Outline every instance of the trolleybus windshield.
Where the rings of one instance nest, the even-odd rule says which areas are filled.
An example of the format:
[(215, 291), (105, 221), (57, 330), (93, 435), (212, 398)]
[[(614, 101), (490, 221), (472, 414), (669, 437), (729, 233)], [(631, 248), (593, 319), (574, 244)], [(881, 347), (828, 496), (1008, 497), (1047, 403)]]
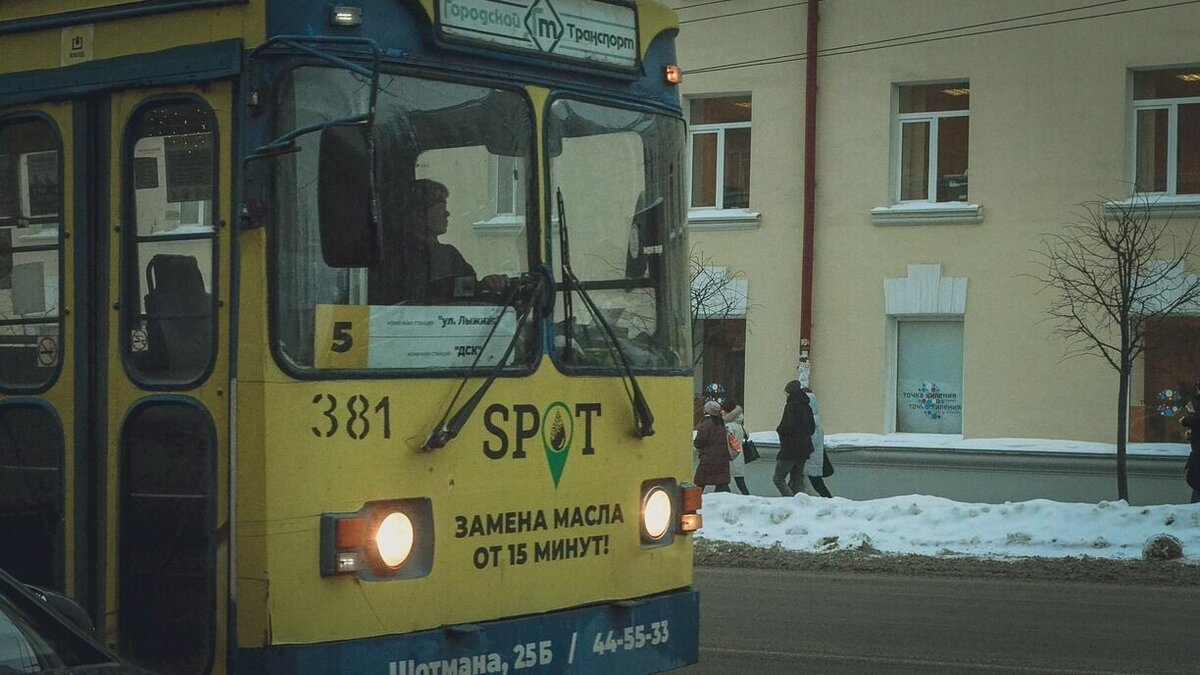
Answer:
[[(674, 117), (561, 98), (550, 105), (546, 133), (550, 164), (551, 194), (560, 189), (568, 216), (570, 263), (583, 288), (614, 332), (617, 345), (632, 368), (641, 372), (690, 368), (690, 307), (688, 253), (679, 195), (684, 149), (684, 124)], [(611, 338), (583, 304), (563, 302), (556, 303), (554, 345), (560, 361), (568, 370), (615, 371), (620, 365)], [(551, 241), (560, 241), (557, 230)]]
[[(536, 322), (529, 322), (517, 337), (519, 309), (504, 300), (529, 268), (529, 252), (537, 227), (530, 227), (527, 205), (534, 125), (528, 100), (521, 92), (396, 75), (382, 76), (374, 131), (375, 175), (382, 240), (381, 260), (365, 268), (335, 268), (326, 265), (321, 252), (316, 185), (320, 161), (315, 134), (300, 140), (302, 151), (282, 157), (277, 164), (277, 337), (283, 356), (298, 368), (432, 372), (494, 366), (514, 339), (519, 343), (506, 365), (527, 368), (534, 358)], [(366, 111), (371, 87), (364, 78), (347, 70), (305, 66), (292, 71), (281, 89), (279, 133)]]

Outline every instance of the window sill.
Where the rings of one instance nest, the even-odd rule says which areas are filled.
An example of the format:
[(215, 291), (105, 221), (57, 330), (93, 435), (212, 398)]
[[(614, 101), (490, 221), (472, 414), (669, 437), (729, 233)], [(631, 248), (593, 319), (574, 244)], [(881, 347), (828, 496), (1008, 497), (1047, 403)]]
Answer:
[(1151, 216), (1157, 218), (1166, 218), (1175, 216), (1184, 217), (1195, 217), (1200, 216), (1200, 195), (1138, 195), (1122, 201), (1111, 201), (1106, 203), (1106, 209), (1110, 214), (1118, 210), (1132, 210), (1136, 212), (1148, 208)]
[(688, 211), (687, 222), (689, 227), (695, 229), (729, 230), (744, 229), (757, 229), (760, 214), (746, 209), (693, 209)]
[(981, 205), (962, 202), (933, 203), (929, 202), (913, 202), (897, 204), (889, 207), (878, 207), (871, 210), (872, 223), (876, 225), (963, 224), (974, 224), (982, 222), (982, 209)]
[(149, 238), (166, 237), (170, 237), (186, 235), (197, 235), (204, 234), (209, 235), (215, 233), (215, 229), (212, 225), (189, 224), (184, 225), (176, 225), (168, 229), (159, 229), (140, 236)]
[(483, 221), (478, 221), (473, 223), (473, 228), (478, 232), (482, 234), (501, 235), (511, 235), (516, 234), (524, 230), (525, 226), (525, 219), (523, 215), (509, 214), (500, 214)]

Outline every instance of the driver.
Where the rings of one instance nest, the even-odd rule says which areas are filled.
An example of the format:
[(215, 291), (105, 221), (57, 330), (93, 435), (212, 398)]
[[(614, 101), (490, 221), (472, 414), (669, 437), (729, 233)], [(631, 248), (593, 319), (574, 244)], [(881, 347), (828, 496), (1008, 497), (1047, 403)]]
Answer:
[(501, 296), (509, 289), (510, 279), (504, 275), (491, 275), (479, 280), (474, 269), (453, 245), (440, 242), (437, 238), (448, 231), (449, 219), (447, 204), (449, 190), (442, 183), (426, 178), (414, 182), (408, 203), (411, 219), (394, 237), (385, 236), (384, 264), (370, 276), (370, 304), (444, 304), (455, 301), (470, 301), (482, 292)]

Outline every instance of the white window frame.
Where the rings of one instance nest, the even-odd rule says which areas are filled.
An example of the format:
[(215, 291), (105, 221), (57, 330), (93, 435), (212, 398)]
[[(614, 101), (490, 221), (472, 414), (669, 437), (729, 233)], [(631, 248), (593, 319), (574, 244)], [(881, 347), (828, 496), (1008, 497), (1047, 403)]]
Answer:
[[(496, 210), (495, 215), (485, 220), (472, 223), (478, 231), (506, 235), (519, 233), (525, 226), (525, 209), (526, 203), (525, 182), (527, 176), (512, 176), (513, 170), (520, 171), (522, 158), (496, 155), (489, 160), (489, 197)], [(503, 210), (500, 204), (505, 201), (511, 203), (511, 209)]]
[(1138, 145), (1138, 127), (1137, 120), (1139, 111), (1156, 110), (1167, 110), (1168, 116), (1167, 125), (1166, 192), (1147, 192), (1137, 193), (1141, 196), (1179, 197), (1200, 203), (1200, 194), (1178, 195), (1177, 189), (1178, 169), (1178, 116), (1179, 106), (1200, 104), (1200, 97), (1184, 97), (1180, 98), (1146, 99), (1133, 101), (1133, 113), (1130, 120), (1130, 141), (1132, 149), (1129, 161), (1131, 183), (1136, 191)]
[[(892, 129), (893, 140), (891, 148), (891, 205), (873, 208), (870, 213), (872, 224), (881, 225), (977, 224), (983, 221), (982, 206), (968, 201), (937, 202), (937, 176), (938, 124), (940, 119), (952, 117), (970, 117), (970, 109), (965, 110), (907, 113), (896, 113)], [(926, 122), (930, 123), (929, 146), (930, 160), (927, 192), (934, 200), (901, 200), (903, 181), (903, 125), (907, 123)], [(893, 95), (898, 97), (900, 87), (895, 87)], [(898, 99), (894, 99), (893, 110), (898, 109)]]
[[(896, 124), (896, 142), (894, 146), (893, 164), (896, 178), (893, 190), (893, 201), (897, 204), (962, 204), (966, 202), (938, 202), (937, 197), (939, 124), (940, 120), (945, 118), (970, 117), (970, 110), (909, 113), (898, 113)], [(927, 199), (919, 200), (901, 200), (904, 181), (903, 172), (903, 130), (905, 124), (918, 123), (929, 122), (928, 152), (929, 160), (927, 183)]]
[[(523, 216), (525, 196), (520, 188), (524, 182), (519, 175), (520, 167), (516, 157), (501, 156), (496, 157), (495, 163), (496, 171), (494, 186), (497, 215), (512, 215)], [(502, 201), (507, 201), (512, 207), (506, 210), (501, 207)]]
[[(717, 229), (744, 229), (757, 227), (759, 213), (752, 211), (748, 208), (724, 208), (725, 159), (725, 138), (727, 130), (738, 129), (751, 129), (753, 120), (742, 122), (733, 122), (690, 125), (688, 133), (688, 168), (694, 166), (695, 137), (699, 135), (716, 135), (717, 139), (715, 172), (716, 176), (715, 205), (692, 207), (692, 180), (687, 180), (688, 224), (693, 227)], [(751, 101), (751, 95), (706, 96), (697, 98), (719, 98)], [(753, 142), (753, 130), (750, 138)]]
[(689, 160), (694, 152), (695, 136), (713, 134), (717, 135), (716, 162), (716, 203), (711, 205), (692, 207), (691, 183), (689, 182), (688, 204), (690, 210), (748, 210), (746, 209), (726, 209), (724, 205), (725, 161), (725, 138), (727, 130), (736, 129), (750, 129), (752, 122), (735, 122), (731, 123), (722, 123), (698, 125), (692, 126), (689, 132)]

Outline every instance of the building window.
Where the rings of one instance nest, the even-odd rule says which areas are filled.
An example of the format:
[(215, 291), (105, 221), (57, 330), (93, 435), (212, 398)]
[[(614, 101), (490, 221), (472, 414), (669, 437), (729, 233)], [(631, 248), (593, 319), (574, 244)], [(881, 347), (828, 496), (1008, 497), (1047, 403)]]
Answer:
[(690, 137), (692, 177), (690, 200), (691, 209), (715, 210), (748, 209), (750, 200), (751, 134), (751, 101), (749, 97), (701, 98), (690, 100)]
[(745, 405), (745, 379), (746, 321), (744, 317), (731, 318), (702, 318), (693, 320), (693, 342), (696, 360), (694, 367), (694, 424), (701, 420), (703, 402), (710, 396), (705, 392), (713, 384), (719, 385), (720, 398), (731, 398), (740, 405)]
[(903, 433), (962, 434), (963, 386), (963, 321), (943, 320), (899, 320), (896, 327), (896, 431)]
[(900, 202), (965, 202), (967, 198), (970, 89), (966, 81), (939, 84), (904, 86), (899, 87), (898, 124), (898, 161), (896, 199)]
[(705, 256), (694, 249), (691, 288), (692, 344), (693, 349), (695, 422), (699, 422), (703, 403), (710, 385), (719, 385), (720, 397), (731, 397), (739, 404), (744, 403), (745, 355), (748, 300), (748, 281), (740, 270), (731, 273), (725, 267), (696, 264), (706, 262)]
[(1188, 69), (1134, 72), (1134, 179), (1136, 192), (1172, 195), (1200, 195), (1200, 66)]
[[(1179, 422), (1186, 413), (1186, 405), (1195, 399), (1194, 385), (1200, 376), (1200, 316), (1180, 315), (1146, 322), (1145, 327), (1145, 346), (1141, 366), (1141, 386), (1131, 385), (1133, 397), (1130, 414), (1130, 440), (1136, 442), (1156, 442), (1188, 443), (1187, 430)], [(1136, 399), (1140, 393), (1140, 404)]]
[[(61, 243), (63, 235), (63, 164), (59, 131), (48, 118), (33, 115), (8, 117), (0, 121), (0, 355), (0, 388), (9, 393), (47, 388), (57, 375), (64, 347), (61, 270)], [(7, 464), (0, 453), (0, 466)]]
[(520, 159), (502, 155), (497, 157), (496, 188), (496, 209), (497, 215), (507, 215), (523, 217), (525, 200), (524, 188), (525, 184), (524, 175), (524, 158)]

